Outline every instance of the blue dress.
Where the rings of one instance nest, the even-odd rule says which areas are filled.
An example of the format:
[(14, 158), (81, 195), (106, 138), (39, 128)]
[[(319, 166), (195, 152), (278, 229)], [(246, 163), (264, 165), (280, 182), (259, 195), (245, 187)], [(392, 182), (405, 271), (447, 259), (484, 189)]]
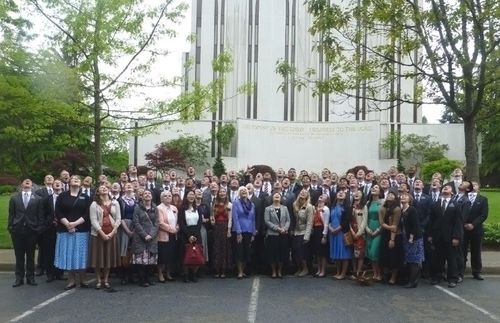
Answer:
[[(330, 258), (333, 260), (347, 260), (352, 258), (352, 252), (351, 247), (346, 247), (344, 242), (343, 233), (340, 229), (335, 235), (330, 234)], [(330, 214), (330, 218), (329, 223), (332, 228), (336, 228), (340, 225), (342, 216), (345, 210), (342, 206), (338, 205), (331, 210)]]

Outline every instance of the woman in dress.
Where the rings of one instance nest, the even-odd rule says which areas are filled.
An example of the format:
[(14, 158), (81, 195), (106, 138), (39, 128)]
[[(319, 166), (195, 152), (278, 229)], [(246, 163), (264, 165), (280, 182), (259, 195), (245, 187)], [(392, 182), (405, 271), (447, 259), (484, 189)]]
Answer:
[(330, 205), (328, 195), (322, 194), (318, 199), (318, 201), (315, 210), (313, 222), (312, 243), (312, 247), (313, 253), (316, 257), (318, 267), (314, 277), (325, 277), (325, 273), (328, 254), (328, 242), (327, 244), (328, 227), (330, 212), (329, 208), (325, 205)]
[(90, 212), (91, 231), (90, 266), (95, 270), (97, 282), (95, 288), (100, 289), (103, 285), (106, 289), (110, 289), (109, 278), (110, 268), (114, 268), (119, 266), (120, 262), (119, 245), (117, 237), (117, 233), (121, 223), (121, 213), (120, 206), (117, 200), (111, 200), (107, 186), (99, 186), (95, 195), (95, 201), (91, 204), (89, 214)]
[(152, 203), (153, 196), (151, 190), (145, 190), (142, 197), (142, 201), (136, 205), (133, 216), (133, 223), (134, 231), (131, 248), (133, 264), (137, 266), (140, 287), (148, 287), (155, 284), (149, 277), (157, 263), (158, 259), (158, 247), (157, 240), (159, 223), (157, 206)]
[(343, 190), (336, 193), (336, 201), (331, 210), (329, 221), (330, 245), (330, 257), (332, 260), (337, 262), (337, 274), (333, 277), (340, 281), (345, 278), (347, 272), (349, 260), (352, 258), (352, 248), (346, 245), (344, 239), (344, 234), (350, 232), (349, 219), (350, 221), (350, 210), (345, 204), (346, 194)]
[[(159, 224), (158, 243), (158, 281), (163, 284), (167, 281), (173, 281), (171, 274), (171, 268), (175, 265), (177, 257), (177, 234), (179, 230), (179, 227), (177, 223), (178, 211), (176, 207), (171, 204), (172, 200), (172, 193), (169, 191), (163, 191), (160, 196), (161, 203), (158, 207)], [(166, 273), (166, 278), (163, 274), (164, 270)]]
[[(186, 191), (186, 197), (181, 207), (178, 220), (180, 231), (181, 255), (180, 259), (184, 259), (186, 244), (193, 244), (197, 243), (201, 245), (201, 235), (202, 217), (198, 212), (196, 205), (194, 191)], [(184, 282), (188, 283), (190, 280), (197, 283), (198, 279), (197, 274), (199, 266), (188, 266), (184, 265)]]
[(368, 218), (366, 229), (366, 255), (372, 264), (373, 274), (373, 280), (377, 281), (381, 281), (382, 277), (379, 263), (380, 257), (380, 243), (381, 238), (380, 234), (381, 230), (381, 225), (379, 219), (379, 211), (384, 200), (380, 198), (380, 186), (376, 184), (372, 186), (370, 193), (371, 194), (367, 204)]
[(131, 241), (133, 234), (133, 215), (137, 202), (132, 183), (126, 183), (124, 186), (124, 194), (120, 197), (121, 203), (121, 224), (119, 230), (119, 238), (120, 244), (119, 249), (121, 260), (121, 270), (120, 275), (122, 284), (126, 284), (128, 282), (133, 283), (133, 273), (132, 268), (130, 265), (131, 260), (130, 247)]
[(238, 273), (236, 278), (241, 279), (246, 276), (244, 273), (245, 267), (251, 260), (251, 244), (256, 233), (255, 220), (255, 204), (249, 200), (247, 187), (239, 187), (239, 196), (234, 201), (232, 207), (232, 231), (234, 251), (233, 253), (237, 266)]
[(404, 254), (402, 242), (401, 227), (401, 209), (400, 204), (395, 192), (389, 190), (385, 201), (379, 212), (379, 220), (382, 226), (381, 243), (381, 248), (380, 261), (381, 265), (385, 270), (390, 271), (390, 275), (389, 284), (394, 285), (396, 282), (398, 271), (402, 268), (404, 261)]
[(359, 278), (362, 272), (365, 254), (365, 229), (367, 225), (368, 211), (366, 206), (363, 202), (363, 195), (361, 191), (359, 191), (354, 194), (353, 198), (354, 198), (352, 206), (352, 215), (350, 223), (350, 231), (352, 235), (354, 242), (353, 247), (354, 251), (353, 258), (353, 268), (356, 272), (355, 278)]
[(403, 240), (403, 244), (405, 257), (405, 261), (409, 268), (409, 281), (404, 287), (409, 288), (413, 288), (417, 287), (420, 268), (424, 259), (424, 249), (423, 236), (419, 221), (418, 215), (416, 209), (411, 204), (412, 199), (409, 193), (403, 193), (400, 198), (402, 210), (401, 218), (402, 220)]
[(211, 230), (210, 215), (211, 213), (210, 206), (203, 202), (203, 192), (199, 189), (194, 189), (195, 197), (195, 204), (198, 212), (202, 218), (202, 225), (200, 230), (201, 236), (201, 243), (203, 247), (204, 259), (207, 264), (209, 260), (209, 253), (212, 240), (209, 244), (209, 234), (211, 238), (212, 236), (210, 230)]
[(268, 252), (268, 258), (272, 271), (272, 278), (282, 278), (282, 271), (283, 263), (288, 259), (288, 232), (290, 224), (290, 218), (287, 207), (281, 204), (281, 193), (275, 192), (272, 197), (272, 205), (265, 208), (264, 215), (264, 219), (267, 230), (266, 231), (266, 248)]
[(212, 262), (213, 264), (214, 278), (225, 278), (228, 261), (230, 246), (231, 228), (232, 224), (231, 209), (232, 205), (228, 200), (227, 194), (225, 188), (221, 188), (218, 193), (212, 207), (210, 222), (214, 227), (213, 257)]
[(58, 221), (55, 260), (54, 264), (57, 268), (68, 271), (68, 283), (64, 289), (68, 290), (76, 287), (76, 275), (78, 275), (80, 280), (80, 287), (87, 288), (90, 286), (85, 282), (86, 278), (85, 271), (87, 267), (89, 243), (90, 222), (89, 215), (89, 209), (91, 202), (88, 196), (80, 193), (81, 180), (79, 176), (71, 176), (69, 184), (69, 190), (60, 194), (56, 201), (55, 210), (55, 214)]
[(314, 208), (310, 202), (310, 196), (308, 190), (302, 189), (293, 204), (293, 219), (294, 223), (292, 233), (292, 255), (297, 267), (297, 270), (294, 276), (302, 277), (308, 274), (307, 260), (310, 236), (311, 236), (314, 213)]

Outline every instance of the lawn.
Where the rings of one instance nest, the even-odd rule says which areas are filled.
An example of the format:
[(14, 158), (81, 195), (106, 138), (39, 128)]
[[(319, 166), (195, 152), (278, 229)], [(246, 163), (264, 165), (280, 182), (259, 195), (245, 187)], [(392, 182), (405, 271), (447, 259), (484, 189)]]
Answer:
[[(0, 249), (11, 248), (11, 241), (10, 236), (7, 230), (8, 204), (10, 196), (0, 196)], [(488, 197), (489, 205), (489, 215), (486, 223), (500, 223), (500, 191), (490, 191), (481, 193)]]
[(480, 193), (482, 194), (488, 198), (489, 209), (489, 213), (488, 217), (486, 221), (488, 223), (494, 224), (495, 223), (500, 223), (500, 191), (487, 191)]
[(10, 197), (11, 196), (5, 195), (7, 196), (0, 196), (0, 247), (1, 249), (12, 248), (10, 235), (7, 230), (8, 210), (8, 205)]

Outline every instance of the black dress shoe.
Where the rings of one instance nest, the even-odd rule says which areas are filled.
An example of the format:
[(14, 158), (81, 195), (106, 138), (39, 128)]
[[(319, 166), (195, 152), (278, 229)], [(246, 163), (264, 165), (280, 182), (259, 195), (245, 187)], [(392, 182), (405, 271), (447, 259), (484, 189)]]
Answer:
[(457, 280), (458, 285), (459, 284), (463, 282), (463, 277), (461, 276), (459, 276)]
[(24, 281), (21, 279), (16, 279), (15, 283), (11, 286), (15, 288), (20, 286), (24, 284)]
[(45, 271), (41, 269), (37, 270), (36, 269), (35, 276), (43, 276), (45, 273)]
[(415, 283), (409, 283), (405, 285), (404, 284), (404, 288), (408, 288), (408, 289), (412, 288), (416, 288), (418, 284), (419, 283), (413, 282)]
[(33, 286), (37, 286), (38, 285), (35, 280), (34, 278), (28, 278), (27, 281), (27, 285)]
[(484, 281), (484, 276), (483, 278), (481, 274), (474, 274), (473, 277), (473, 279), (482, 281), (483, 279)]
[(448, 285), (449, 288), (455, 288), (457, 285), (457, 283), (455, 282), (449, 282)]
[(440, 283), (440, 280), (434, 279), (432, 280), (431, 281), (431, 285), (436, 285)]
[(76, 286), (76, 284), (75, 283), (68, 285), (63, 289), (67, 291), (68, 290), (74, 289)]

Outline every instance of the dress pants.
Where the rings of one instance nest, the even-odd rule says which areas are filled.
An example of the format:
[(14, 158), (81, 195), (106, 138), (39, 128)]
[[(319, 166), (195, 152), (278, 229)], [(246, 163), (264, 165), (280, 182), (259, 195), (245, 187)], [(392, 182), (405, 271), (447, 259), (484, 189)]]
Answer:
[(470, 245), (470, 250), (471, 270), (473, 275), (481, 274), (482, 268), (482, 263), (481, 254), (483, 234), (481, 230), (474, 230), (470, 231), (464, 231), (463, 252), (463, 265), (462, 272), (464, 272), (466, 267), (468, 251)]
[(42, 232), (39, 237), (39, 249), (40, 263), (41, 267), (45, 270), (48, 277), (52, 277), (60, 275), (60, 271), (54, 267), (55, 249), (57, 235), (55, 227), (50, 227)]
[(34, 279), (35, 261), (34, 257), (37, 238), (37, 232), (33, 230), (26, 226), (19, 226), (10, 231), (11, 237), (14, 249), (16, 261), (15, 271), (16, 279), (22, 280), (25, 277), (29, 279)]
[(447, 268), (447, 281), (456, 283), (458, 280), (458, 276), (461, 270), (460, 266), (463, 262), (462, 257), (463, 257), (461, 245), (454, 247), (451, 242), (436, 241), (434, 244), (435, 248), (432, 256), (431, 273), (433, 280), (440, 280), (444, 272), (445, 261), (446, 262)]

